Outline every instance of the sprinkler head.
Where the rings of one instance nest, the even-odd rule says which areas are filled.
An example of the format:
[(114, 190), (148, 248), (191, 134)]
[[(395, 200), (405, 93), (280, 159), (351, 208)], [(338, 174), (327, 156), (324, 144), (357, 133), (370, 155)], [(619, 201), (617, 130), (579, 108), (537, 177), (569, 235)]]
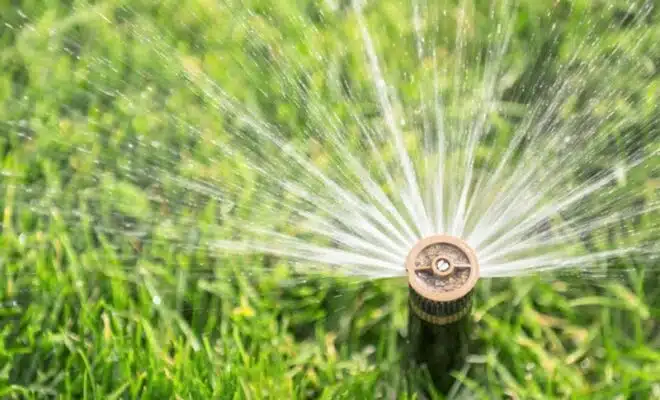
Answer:
[(406, 261), (406, 267), (410, 291), (410, 308), (418, 317), (432, 324), (441, 325), (456, 321), (466, 315), (470, 308), (472, 291), (476, 284), (479, 277), (479, 267), (475, 253), (463, 240), (452, 236), (444, 235), (435, 235), (421, 240), (411, 250)]

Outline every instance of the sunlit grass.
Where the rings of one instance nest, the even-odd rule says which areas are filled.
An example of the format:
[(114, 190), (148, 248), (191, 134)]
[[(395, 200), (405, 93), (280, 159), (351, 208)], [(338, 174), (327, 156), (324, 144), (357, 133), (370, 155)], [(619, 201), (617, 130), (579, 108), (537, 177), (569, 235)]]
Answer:
[[(108, 0), (92, 7), (61, 1), (22, 1), (18, 6), (0, 5), (0, 20), (7, 18), (0, 39), (0, 285), (0, 398), (168, 399), (419, 398), (415, 388), (430, 387), (424, 372), (404, 370), (407, 290), (403, 281), (361, 282), (293, 274), (288, 265), (269, 257), (221, 257), (202, 244), (232, 233), (231, 223), (217, 227), (213, 223), (235, 213), (256, 220), (265, 216), (249, 214), (256, 189), (247, 170), (235, 184), (243, 187), (239, 210), (230, 204), (206, 202), (202, 197), (172, 185), (167, 173), (222, 182), (240, 176), (225, 171), (241, 168), (241, 161), (216, 158), (210, 140), (229, 141), (222, 125), (173, 68), (155, 63), (154, 45), (137, 40), (134, 32), (150, 32), (154, 25), (168, 26), (170, 44), (186, 56), (180, 62), (189, 74), (202, 67), (246, 104), (259, 105), (287, 132), (295, 136), (299, 111), (285, 101), (276, 108), (262, 95), (265, 89), (286, 100), (273, 76), (259, 75), (259, 65), (243, 70), (219, 56), (218, 47), (237, 58), (257, 49), (244, 49), (247, 18), (260, 35), (268, 36), (270, 27), (258, 16), (216, 8), (209, 1), (170, 2), (137, 5), (133, 15), (122, 15), (124, 2)], [(566, 398), (639, 399), (660, 398), (660, 279), (657, 266), (622, 258), (618, 275), (500, 279), (481, 282), (476, 306), (470, 364), (457, 378), (477, 398)], [(644, 82), (613, 82), (630, 86), (642, 109), (616, 108), (636, 119), (657, 111), (657, 76)], [(307, 42), (330, 54), (358, 42), (341, 42), (322, 28), (342, 20), (329, 14)], [(530, 0), (517, 39), (524, 42), (526, 31), (540, 31), (537, 18), (550, 3)], [(410, 26), (398, 20), (395, 2), (375, 11), (393, 36), (407, 34)], [(292, 16), (300, 12), (293, 2), (286, 2), (274, 12), (293, 36), (307, 32)], [(183, 129), (169, 118), (175, 111), (196, 122), (202, 138), (193, 145)], [(137, 135), (160, 141), (162, 150), (139, 153), (127, 151)], [(303, 45), (280, 50), (300, 55), (299, 62), (311, 68), (320, 64)], [(402, 69), (414, 69), (412, 59), (390, 52), (386, 56)], [(99, 13), (113, 15), (113, 21), (129, 20), (138, 27), (98, 23)], [(532, 69), (536, 54), (516, 53), (522, 69)], [(649, 182), (649, 193), (657, 196), (657, 176), (634, 177)], [(357, 60), (346, 59), (342, 66), (367, 73)], [(311, 2), (302, 8), (312, 20), (319, 18)], [(364, 82), (354, 82), (354, 90), (371, 85), (365, 75)], [(140, 172), (139, 179), (124, 179), (131, 170)], [(510, 104), (511, 115), (522, 112), (518, 104)], [(312, 83), (324, 88), (322, 74)], [(616, 40), (616, 33), (607, 33), (608, 41)], [(654, 137), (645, 131), (639, 140)], [(524, 73), (510, 78), (519, 83)], [(48, 50), (50, 45), (70, 52)], [(266, 8), (266, 1), (252, 6)], [(334, 111), (345, 112), (340, 103)]]

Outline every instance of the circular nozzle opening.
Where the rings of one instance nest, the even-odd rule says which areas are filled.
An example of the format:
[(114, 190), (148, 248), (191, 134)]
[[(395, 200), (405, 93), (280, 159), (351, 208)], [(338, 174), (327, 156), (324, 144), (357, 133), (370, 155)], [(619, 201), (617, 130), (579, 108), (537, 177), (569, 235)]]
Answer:
[(435, 235), (421, 240), (411, 250), (406, 261), (406, 268), (410, 287), (421, 296), (429, 300), (439, 302), (449, 302), (457, 300), (467, 295), (474, 287), (479, 277), (479, 267), (475, 253), (463, 240), (449, 235)]

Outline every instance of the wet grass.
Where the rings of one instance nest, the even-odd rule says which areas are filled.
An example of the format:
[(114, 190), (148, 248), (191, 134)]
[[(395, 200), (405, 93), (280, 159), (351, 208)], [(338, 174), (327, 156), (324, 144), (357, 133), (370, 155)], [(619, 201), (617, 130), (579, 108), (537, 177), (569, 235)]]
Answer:
[[(156, 45), (136, 39), (135, 26), (167, 25), (168, 41), (182, 53), (188, 71), (203, 66), (222, 85), (248, 103), (257, 105), (285, 131), (294, 133), (302, 116), (289, 102), (264, 98), (258, 87), (277, 94), (277, 79), (255, 74), (262, 67), (246, 63), (255, 70), (242, 70), (217, 54), (247, 57), (265, 49), (245, 46), (245, 30), (227, 23), (257, 17), (216, 11), (205, 1), (149, 3), (127, 7), (128, 2), (25, 1), (0, 4), (0, 89), (0, 398), (161, 399), (419, 398), (419, 387), (430, 389), (424, 372), (401, 368), (406, 331), (406, 287), (403, 281), (359, 282), (293, 274), (284, 262), (266, 257), (223, 257), (203, 245), (219, 235), (231, 235), (231, 226), (209, 228), (232, 213), (189, 192), (170, 187), (158, 168), (208, 181), (228, 179), (221, 168), (240, 168), (228, 161), (207, 165), (216, 156), (204, 141), (193, 143), (169, 117), (183, 114), (202, 131), (222, 136), (224, 127), (174, 70), (153, 52)], [(660, 279), (658, 266), (627, 257), (611, 267), (608, 277), (551, 275), (482, 281), (475, 309), (470, 364), (456, 376), (475, 398), (540, 398), (639, 399), (660, 398)], [(290, 35), (309, 32), (288, 16), (302, 14), (317, 25), (315, 40), (331, 54), (346, 43), (322, 32), (341, 17), (320, 16), (318, 7), (294, 8), (294, 2), (286, 2), (272, 13), (292, 26), (285, 26)], [(641, 81), (609, 82), (626, 86), (639, 101), (629, 106), (632, 124), (657, 110), (657, 75)], [(530, 31), (540, 43), (545, 2), (532, 1), (521, 15), (516, 40), (523, 46)], [(545, 55), (539, 44), (538, 53), (513, 52), (527, 68), (515, 81), (524, 86)], [(161, 151), (130, 151), (137, 135), (162, 142)], [(391, 7), (382, 6), (383, 23), (394, 36), (401, 25)], [(648, 184), (649, 195), (657, 195), (658, 176), (634, 177)], [(412, 60), (388, 53), (401, 69), (412, 68)], [(351, 83), (355, 93), (371, 84), (366, 80)], [(243, 182), (246, 186), (242, 201), (247, 204), (254, 188)], [(356, 61), (348, 58), (339, 63), (350, 70)], [(99, 13), (112, 19), (111, 25), (98, 22)], [(640, 140), (658, 137), (640, 129)], [(254, 2), (255, 9), (268, 9), (267, 2)], [(254, 24), (265, 37), (269, 26)], [(313, 68), (313, 56), (299, 60)], [(650, 21), (644, 29), (660, 29)], [(561, 51), (554, 49), (551, 57), (560, 57)]]

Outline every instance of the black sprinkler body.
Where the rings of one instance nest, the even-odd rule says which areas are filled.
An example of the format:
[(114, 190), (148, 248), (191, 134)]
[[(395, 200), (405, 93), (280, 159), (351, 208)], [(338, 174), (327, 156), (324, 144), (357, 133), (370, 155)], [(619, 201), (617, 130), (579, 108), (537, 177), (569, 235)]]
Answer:
[(467, 355), (473, 290), (479, 278), (479, 266), (474, 251), (463, 241), (455, 237), (444, 235), (436, 235), (421, 240), (411, 251), (406, 261), (409, 289), (409, 316), (408, 331), (410, 360), (414, 366), (426, 366), (438, 391), (447, 394), (454, 381), (452, 372), (460, 369), (463, 365)]

